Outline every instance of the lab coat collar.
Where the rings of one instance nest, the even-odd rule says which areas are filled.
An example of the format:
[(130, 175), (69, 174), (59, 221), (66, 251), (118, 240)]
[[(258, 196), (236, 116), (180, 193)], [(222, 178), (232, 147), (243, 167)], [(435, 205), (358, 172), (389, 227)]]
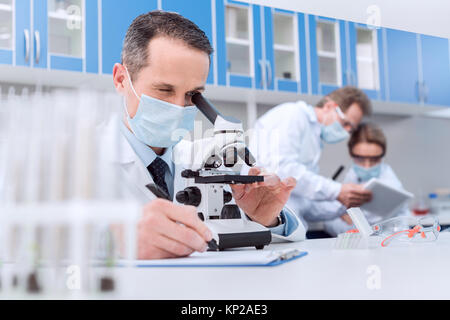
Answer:
[[(119, 165), (122, 169), (124, 173), (124, 178), (130, 186), (131, 189), (136, 191), (136, 194), (143, 204), (156, 198), (145, 186), (153, 182), (153, 179), (142, 161), (133, 149), (129, 142), (120, 128), (121, 121), (110, 121), (105, 127), (101, 128), (103, 143), (119, 145), (118, 152), (114, 152), (115, 156), (111, 159), (112, 163)], [(173, 148), (171, 153), (173, 160), (173, 164), (174, 192), (185, 189), (186, 179), (181, 178), (181, 172), (186, 169), (189, 169), (192, 162), (192, 143), (189, 141), (182, 141)]]
[(113, 118), (107, 123), (99, 128), (100, 139), (105, 143), (117, 146), (117, 151), (112, 153), (111, 163), (119, 164), (127, 164), (132, 163), (136, 161), (136, 155), (128, 142), (120, 130), (121, 122), (118, 118)]
[[(120, 130), (123, 135), (128, 141), (132, 148), (144, 165), (147, 168), (158, 156), (151, 148), (136, 138), (136, 137), (126, 126), (123, 122), (120, 125)], [(174, 171), (174, 166), (172, 156), (172, 148), (167, 148), (164, 154), (160, 157), (168, 166), (172, 175), (173, 175)]]

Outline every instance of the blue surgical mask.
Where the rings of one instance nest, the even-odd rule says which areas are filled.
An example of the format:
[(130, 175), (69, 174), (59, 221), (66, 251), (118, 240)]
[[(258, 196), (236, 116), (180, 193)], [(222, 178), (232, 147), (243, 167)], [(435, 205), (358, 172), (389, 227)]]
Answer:
[(366, 182), (373, 178), (379, 178), (381, 173), (381, 164), (376, 165), (369, 168), (367, 168), (360, 166), (356, 164), (353, 164), (353, 169), (355, 172), (360, 182)]
[[(321, 127), (321, 139), (326, 143), (331, 144), (335, 144), (343, 141), (349, 138), (351, 136), (350, 135), (341, 124), (338, 120), (337, 120), (332, 123), (332, 124), (327, 126), (323, 125)], [(345, 116), (341, 110), (339, 106), (334, 110), (341, 119), (345, 119)]]
[(335, 144), (344, 141), (350, 137), (349, 133), (345, 130), (345, 128), (341, 125), (339, 121), (336, 121), (330, 125), (326, 126), (323, 125), (321, 128), (321, 139), (325, 142), (329, 144)]
[(186, 107), (182, 107), (144, 95), (140, 97), (137, 95), (127, 70), (128, 78), (133, 92), (140, 101), (136, 115), (131, 119), (126, 108), (127, 115), (127, 119), (131, 129), (138, 140), (151, 147), (166, 148), (172, 147), (179, 143), (185, 136), (188, 132), (194, 130), (194, 124), (198, 109), (194, 106)]

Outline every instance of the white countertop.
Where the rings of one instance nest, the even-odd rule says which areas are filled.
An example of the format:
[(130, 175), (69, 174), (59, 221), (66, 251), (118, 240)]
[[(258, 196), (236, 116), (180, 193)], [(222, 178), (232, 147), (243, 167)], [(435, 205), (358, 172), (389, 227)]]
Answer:
[[(0, 299), (126, 299), (149, 300), (285, 300), (320, 299), (450, 299), (450, 232), (442, 232), (437, 242), (416, 244), (392, 244), (384, 249), (378, 245), (374, 248), (366, 250), (333, 250), (335, 239), (308, 240), (303, 242), (271, 245), (265, 249), (297, 248), (303, 251), (307, 251), (309, 255), (276, 267), (220, 267), (198, 268), (191, 267), (163, 268), (145, 268), (127, 267), (108, 269), (109, 275), (113, 275), (116, 281), (116, 292), (105, 295), (72, 291), (70, 295), (61, 295), (49, 292), (43, 295), (25, 295), (18, 293), (0, 292)], [(102, 269), (96, 268), (92, 271), (99, 275), (103, 274)]]
[(340, 251), (332, 249), (335, 239), (311, 240), (297, 243), (272, 245), (267, 249), (292, 247), (307, 251), (307, 256), (277, 267), (237, 268), (145, 268), (115, 269), (119, 283), (118, 298), (135, 299), (178, 300), (209, 300), (248, 299), (252, 300), (267, 299), (283, 300), (298, 299), (450, 299), (450, 232), (443, 232), (437, 242), (408, 245), (392, 245), (386, 248), (379, 247), (367, 250), (350, 250)]

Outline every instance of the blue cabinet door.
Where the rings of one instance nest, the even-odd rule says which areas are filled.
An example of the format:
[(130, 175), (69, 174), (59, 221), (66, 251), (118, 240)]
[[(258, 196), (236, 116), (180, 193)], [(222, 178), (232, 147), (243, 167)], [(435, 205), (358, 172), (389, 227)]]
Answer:
[(374, 69), (377, 84), (377, 88), (365, 89), (367, 88), (360, 88), (366, 93), (370, 99), (383, 100), (385, 99), (385, 63), (383, 30), (380, 28), (375, 29), (363, 24), (359, 24), (351, 22), (347, 22), (347, 43), (349, 55), (348, 55), (346, 79), (345, 84), (358, 87), (359, 80), (358, 82), (357, 51), (357, 39), (358, 29), (366, 30), (372, 32), (373, 37), (373, 43), (376, 47), (376, 52), (372, 52), (375, 65)]
[[(299, 28), (299, 24), (304, 26), (304, 16), (290, 11), (265, 7), (264, 10), (264, 27), (262, 31), (265, 45), (264, 47), (267, 71), (266, 78), (266, 90), (272, 90), (294, 92), (299, 92), (299, 87), (301, 74), (299, 69), (301, 64), (299, 56), (304, 56), (298, 53), (306, 47), (302, 47), (300, 44), (304, 45), (304, 31), (303, 38), (301, 36), (303, 28)], [(285, 61), (294, 57), (292, 69), (285, 66), (290, 72), (289, 78), (285, 77), (279, 77), (280, 72), (277, 72), (277, 68), (283, 67), (276, 64), (282, 62), (280, 57), (276, 55), (283, 55)], [(280, 44), (276, 44), (278, 36), (283, 37), (280, 33), (284, 31), (287, 35), (288, 31), (292, 33), (292, 41), (289, 45), (283, 44), (287, 47), (293, 46), (294, 52), (285, 49), (281, 49)], [(276, 22), (275, 17), (282, 19), (291, 18), (293, 23), (291, 31), (276, 29)], [(292, 79), (292, 73), (294, 73), (295, 79)], [(282, 39), (287, 43), (288, 39)]]
[(15, 5), (15, 65), (20, 66), (30, 66), (31, 64), (32, 54), (31, 50), (32, 50), (31, 44), (32, 39), (31, 18), (31, 4), (30, 0), (16, 0)]
[[(183, 0), (163, 0), (161, 9), (165, 11), (176, 12), (188, 19), (194, 22), (201, 30), (205, 32), (211, 44), (213, 44), (213, 23), (212, 4), (211, 0), (196, 0), (194, 6), (192, 2)], [(214, 63), (213, 56), (211, 56), (211, 62), (210, 73), (206, 83), (210, 84), (214, 84), (214, 71), (215, 67)]]
[(415, 103), (419, 103), (419, 81), (418, 58), (418, 39), (415, 33), (408, 32), (390, 29), (386, 29), (387, 53), (388, 81), (388, 96), (389, 100), (397, 102)]
[[(99, 47), (98, 0), (85, 0), (81, 2), (81, 8), (77, 5), (70, 5), (70, 3), (66, 3), (66, 13), (63, 14), (58, 10), (49, 7), (48, 16), (48, 35), (49, 47), (48, 51), (49, 59), (49, 68), (55, 70), (61, 70), (94, 73), (98, 73), (99, 69), (98, 56)], [(65, 39), (66, 45), (60, 46), (61, 39)], [(64, 24), (62, 24), (57, 20), (63, 20)], [(51, 42), (54, 41), (53, 48)]]
[[(305, 16), (302, 14), (256, 5), (230, 0), (214, 0), (215, 7), (216, 37), (217, 75), (218, 85), (225, 85), (247, 88), (252, 88), (260, 90), (276, 90), (283, 91), (298, 92), (300, 87), (300, 82), (302, 82), (302, 89), (305, 94), (308, 90), (307, 83), (307, 68), (305, 33), (304, 29), (305, 23)], [(227, 5), (234, 6), (247, 9), (249, 13), (249, 30), (251, 30), (250, 44), (251, 66), (249, 75), (236, 73), (231, 70), (227, 52), (228, 51), (226, 30), (228, 21), (226, 21), (226, 9)], [(296, 61), (297, 65), (297, 69), (301, 66), (301, 71), (297, 70), (298, 76), (297, 80), (280, 79), (276, 77), (276, 59), (274, 45), (274, 22), (273, 18), (274, 12), (281, 12), (284, 14), (291, 15), (296, 23), (294, 33), (298, 35), (302, 40), (296, 41), (294, 45), (298, 51), (296, 55), (301, 57), (302, 61)], [(229, 42), (233, 45), (232, 41)]]
[(158, 9), (157, 0), (148, 0), (144, 1), (140, 0), (129, 0), (125, 1), (121, 0), (103, 0), (101, 12), (102, 18), (102, 73), (107, 74), (112, 74), (114, 63), (121, 63), (121, 55), (123, 43), (128, 28), (134, 19), (140, 15)]
[(440, 38), (436, 37), (421, 35), (422, 62), (423, 76), (422, 87), (424, 98), (424, 102), (428, 104), (447, 106), (450, 106), (450, 68), (449, 39)]
[[(261, 50), (255, 47), (255, 43), (261, 47), (261, 32), (260, 7), (257, 5), (250, 5), (247, 3), (231, 0), (213, 0), (215, 5), (216, 37), (216, 43), (215, 48), (216, 52), (218, 85), (230, 86), (246, 88), (255, 88), (255, 75), (261, 70), (256, 66), (260, 58)], [(244, 67), (248, 68), (248, 72), (244, 73), (238, 73), (231, 70), (231, 63), (228, 59), (229, 52), (227, 46), (227, 37), (226, 30), (227, 26), (226, 15), (226, 8), (228, 4), (239, 8), (243, 8), (248, 14), (248, 32), (253, 35), (253, 42), (250, 36), (247, 52), (242, 51), (237, 54), (243, 54), (250, 64)]]
[[(65, 28), (69, 29), (71, 20), (71, 12), (63, 13), (50, 9), (48, 0), (15, 0), (15, 65), (32, 67), (42, 69), (47, 69), (75, 71), (81, 72), (86, 71), (92, 73), (98, 73), (98, 49), (99, 45), (98, 34), (98, 0), (86, 0), (82, 1), (83, 7), (78, 9), (81, 15), (81, 22), (79, 28), (83, 28), (81, 39), (77, 46), (85, 48), (76, 57), (69, 54), (51, 53), (50, 43), (51, 39), (49, 19), (53, 19), (53, 21), (67, 19), (67, 23)], [(54, 27), (53, 31), (61, 31)], [(60, 16), (56, 16), (59, 12)], [(74, 15), (74, 19), (78, 16)]]
[[(345, 32), (345, 22), (343, 21), (330, 18), (308, 15), (308, 21), (310, 36), (310, 56), (311, 78), (311, 88), (312, 94), (319, 95), (326, 95), (337, 89), (343, 85), (347, 84), (346, 69), (347, 71), (347, 50)], [(327, 72), (325, 71), (330, 69), (325, 65), (321, 66), (320, 62), (319, 45), (317, 39), (317, 29), (318, 23), (329, 24), (334, 26), (335, 30), (335, 38), (334, 49), (336, 54), (335, 63), (336, 76), (333, 82), (329, 81), (324, 81), (320, 76), (321, 70)], [(322, 59), (334, 59), (324, 55)]]

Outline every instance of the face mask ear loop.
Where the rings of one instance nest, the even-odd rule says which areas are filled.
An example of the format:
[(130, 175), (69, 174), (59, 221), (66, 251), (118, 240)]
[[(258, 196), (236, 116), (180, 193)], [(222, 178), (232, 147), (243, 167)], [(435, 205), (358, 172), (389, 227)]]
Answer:
[(341, 106), (337, 106), (335, 110), (340, 118), (343, 120), (345, 120), (345, 115), (340, 107)]
[(124, 66), (126, 71), (127, 76), (132, 90), (135, 95), (140, 102), (141, 98), (138, 96), (137, 92), (136, 92), (131, 79), (130, 75), (126, 66)]
[[(133, 92), (139, 101), (140, 101), (140, 97), (138, 96), (132, 83), (131, 78), (129, 74), (128, 70), (126, 66), (124, 66), (126, 71), (127, 77), (128, 79)], [(126, 100), (125, 95), (124, 97), (124, 106), (126, 114), (128, 118), (131, 118), (128, 112)]]

